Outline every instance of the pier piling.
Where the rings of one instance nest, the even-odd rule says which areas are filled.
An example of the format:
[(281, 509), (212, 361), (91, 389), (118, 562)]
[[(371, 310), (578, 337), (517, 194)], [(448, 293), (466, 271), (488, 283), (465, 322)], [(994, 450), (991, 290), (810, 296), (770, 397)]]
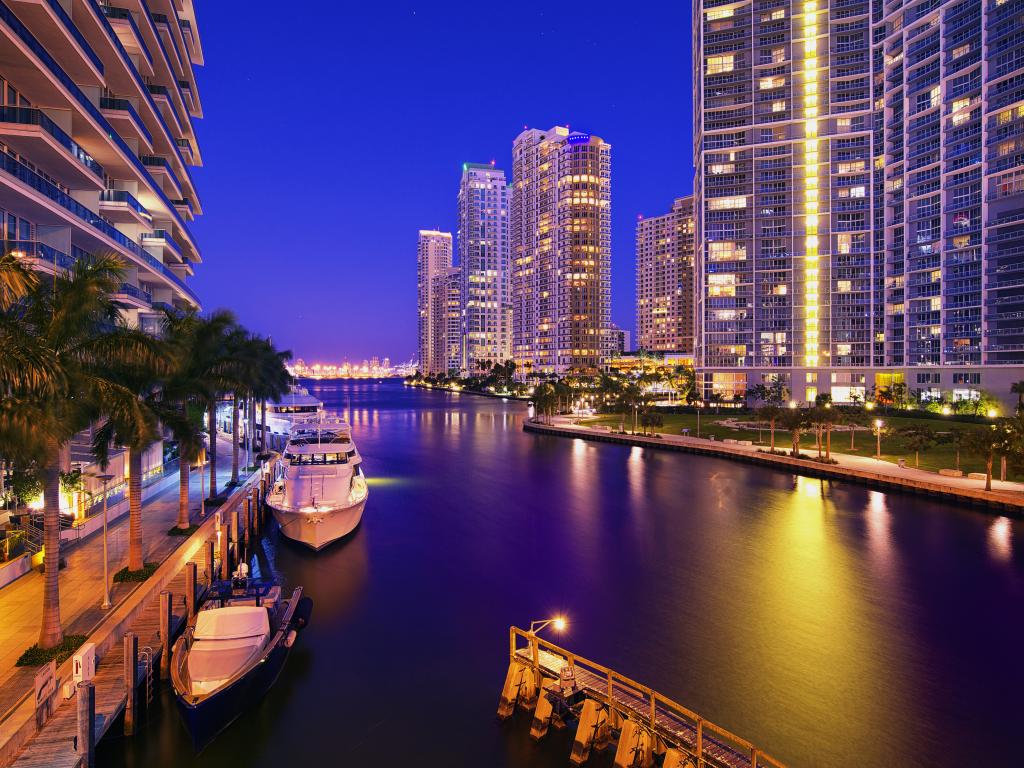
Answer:
[(159, 616), (160, 624), (159, 629), (161, 646), (160, 677), (167, 680), (170, 668), (171, 640), (172, 614), (172, 593), (166, 589), (160, 592), (160, 612)]
[(136, 699), (136, 689), (138, 662), (138, 639), (134, 632), (129, 631), (124, 634), (124, 642), (123, 669), (127, 695), (124, 712), (124, 733), (129, 736), (134, 734), (137, 704)]
[(78, 725), (77, 746), (77, 751), (80, 756), (80, 765), (84, 768), (94, 768), (95, 762), (95, 687), (91, 681), (82, 681), (77, 686), (77, 721)]
[(231, 571), (230, 556), (230, 545), (228, 531), (222, 529), (219, 539), (220, 543), (220, 554), (221, 560), (220, 579), (225, 580), (230, 578)]
[(188, 562), (185, 567), (185, 574), (186, 586), (185, 590), (186, 612), (186, 622), (190, 620), (195, 616), (198, 596), (197, 593), (197, 564), (194, 562)]

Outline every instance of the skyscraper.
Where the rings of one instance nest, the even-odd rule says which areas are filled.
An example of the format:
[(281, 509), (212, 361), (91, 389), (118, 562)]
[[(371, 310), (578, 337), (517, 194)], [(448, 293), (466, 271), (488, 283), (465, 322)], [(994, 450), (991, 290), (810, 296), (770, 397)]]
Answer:
[(692, 353), (694, 348), (694, 312), (693, 197), (686, 197), (675, 200), (670, 212), (660, 216), (638, 219), (636, 231), (636, 329), (639, 347), (647, 351)]
[(513, 355), (521, 374), (598, 370), (611, 352), (610, 319), (611, 183), (610, 146), (600, 138), (559, 126), (546, 131), (526, 129), (514, 140), (511, 221), (513, 332)]
[(1014, 37), (1021, 4), (1002, 0), (764, 1), (731, 4), (702, 0), (694, 4), (695, 53), (696, 225), (698, 347), (707, 390), (729, 394), (780, 375), (800, 402), (828, 393), (839, 402), (898, 382), (931, 396), (973, 397), (981, 387), (1003, 396), (1024, 361), (1024, 222), (1024, 143), (1016, 137), (1024, 125), (1024, 66)]
[(508, 224), (509, 194), (504, 172), (488, 164), (465, 163), (463, 169), (458, 198), (459, 206), (458, 251), (461, 274), (462, 334), (462, 367), (471, 375), (478, 370), (480, 362), (502, 363), (512, 358), (512, 315), (509, 282), (510, 273)]
[(435, 278), (446, 275), (452, 267), (452, 233), (420, 229), (417, 250), (417, 301), (418, 323), (418, 353), (421, 370), (425, 373), (445, 373), (443, 345), (438, 329), (444, 327), (438, 313), (442, 311), (435, 300)]
[(3, 253), (12, 253), (33, 269), (49, 274), (66, 269), (87, 254), (116, 253), (125, 265), (125, 281), (114, 297), (126, 322), (156, 331), (162, 306), (197, 307), (200, 301), (186, 282), (202, 259), (188, 224), (202, 211), (190, 169), (202, 162), (192, 121), (203, 116), (193, 68), (204, 62), (192, 0), (154, 0), (140, 12), (88, 2), (25, 3), (2, 0), (0, 4), (0, 237)]
[(434, 372), (458, 373), (465, 367), (462, 360), (463, 346), (463, 283), (461, 267), (449, 267), (433, 278), (433, 303), (436, 308), (434, 315), (435, 361), (433, 365)]

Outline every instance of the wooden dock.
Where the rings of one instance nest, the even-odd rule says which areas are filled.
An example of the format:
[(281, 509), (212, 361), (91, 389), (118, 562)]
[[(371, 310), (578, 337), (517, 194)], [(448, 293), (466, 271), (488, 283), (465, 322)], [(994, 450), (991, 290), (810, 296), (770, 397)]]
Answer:
[(538, 637), (535, 633), (512, 627), (510, 631), (510, 664), (498, 712), (500, 717), (508, 717), (516, 705), (535, 711), (530, 735), (539, 740), (551, 724), (564, 728), (570, 720), (577, 720), (577, 731), (570, 760), (578, 765), (586, 761), (592, 750), (608, 747), (617, 739), (615, 766), (625, 768), (648, 768), (654, 764), (655, 755), (663, 756), (663, 767), (722, 768), (784, 768), (783, 764), (744, 739), (704, 718), (673, 700), (604, 666), (588, 660)]
[[(170, 616), (167, 648), (185, 626), (188, 612), (186, 598), (188, 573), (195, 564), (197, 605), (201, 602), (210, 580), (222, 577), (222, 559), (227, 553), (229, 570), (236, 557), (235, 541), (255, 543), (257, 531), (263, 529), (261, 499), (266, 489), (257, 473), (237, 489), (218, 512), (222, 525), (218, 532), (215, 515), (211, 515), (177, 552), (165, 561), (149, 580), (133, 604), (120, 608), (89, 639), (97, 648), (96, 672), (92, 679), (95, 689), (94, 744), (98, 742), (125, 711), (129, 697), (123, 635), (129, 632), (137, 638), (138, 658), (134, 673), (134, 698), (136, 712), (154, 697), (160, 684), (161, 655), (164, 642), (161, 630), (161, 614), (165, 607), (161, 593), (170, 592)], [(75, 768), (88, 765), (85, 749), (77, 743), (81, 732), (76, 694), (68, 701), (59, 689), (52, 703), (53, 713), (25, 743), (9, 765), (19, 768)], [(251, 510), (253, 517), (247, 522), (244, 515)], [(66, 672), (57, 685), (68, 681)]]

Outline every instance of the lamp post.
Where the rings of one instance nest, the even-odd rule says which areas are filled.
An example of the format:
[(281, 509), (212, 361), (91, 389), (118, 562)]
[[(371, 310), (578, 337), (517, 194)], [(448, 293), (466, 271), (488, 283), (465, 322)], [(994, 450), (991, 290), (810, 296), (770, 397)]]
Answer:
[(876, 435), (876, 454), (875, 458), (880, 460), (881, 454), (880, 444), (881, 432), (884, 422), (880, 419), (876, 419), (874, 423)]
[(539, 647), (537, 641), (537, 633), (551, 625), (556, 632), (563, 632), (567, 627), (567, 621), (564, 616), (557, 616), (549, 619), (543, 620), (532, 621), (528, 632), (532, 661), (534, 669), (536, 685), (540, 688), (542, 678), (539, 665)]
[(111, 608), (110, 592), (108, 572), (108, 487), (109, 481), (115, 477), (111, 474), (102, 474), (96, 478), (102, 482), (103, 488), (103, 569), (104, 594), (101, 609), (107, 610)]

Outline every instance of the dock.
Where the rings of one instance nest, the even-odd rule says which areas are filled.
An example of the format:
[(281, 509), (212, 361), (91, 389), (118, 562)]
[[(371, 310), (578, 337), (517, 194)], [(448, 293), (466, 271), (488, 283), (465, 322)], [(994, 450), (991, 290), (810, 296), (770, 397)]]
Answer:
[(133, 733), (136, 720), (154, 698), (162, 679), (168, 679), (169, 653), (174, 641), (201, 603), (211, 581), (227, 577), (240, 557), (249, 555), (266, 523), (263, 501), (269, 485), (270, 473), (257, 472), (236, 488), (227, 501), (188, 538), (127, 601), (114, 611), (88, 640), (96, 649), (96, 670), (89, 683), (76, 685), (71, 681), (72, 659), (64, 663), (56, 673), (55, 691), (37, 707), (31, 697), (19, 707), (20, 731), (3, 734), (7, 739), (0, 753), (0, 766), (18, 768), (93, 768), (95, 744), (120, 720), (125, 734)]
[(516, 626), (509, 629), (509, 665), (497, 714), (503, 719), (512, 715), (516, 707), (534, 711), (530, 736), (539, 741), (552, 725), (561, 729), (576, 721), (576, 733), (569, 761), (574, 765), (583, 765), (594, 751), (615, 747), (615, 768), (651, 768), (659, 756), (663, 768), (785, 768), (783, 764), (743, 738), (711, 722), (673, 700), (596, 662), (590, 661)]

